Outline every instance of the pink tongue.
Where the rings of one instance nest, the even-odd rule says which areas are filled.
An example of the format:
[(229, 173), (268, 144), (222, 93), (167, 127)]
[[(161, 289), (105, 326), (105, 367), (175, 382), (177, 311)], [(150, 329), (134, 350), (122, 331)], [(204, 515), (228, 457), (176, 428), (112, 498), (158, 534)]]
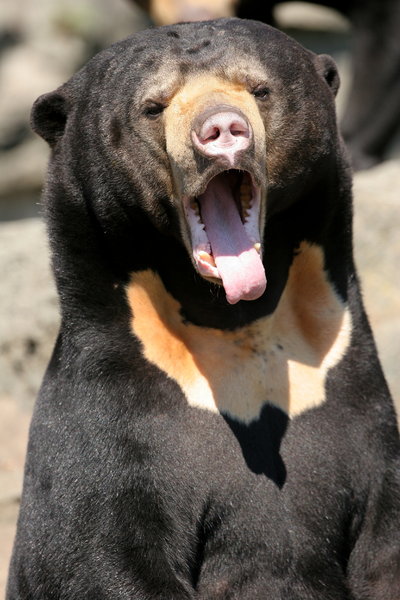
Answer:
[(262, 295), (266, 287), (266, 278), (264, 268), (260, 256), (253, 246), (242, 223), (229, 183), (228, 176), (217, 176), (210, 183), (204, 194), (199, 197), (202, 218), (211, 247), (215, 262), (225, 289), (227, 300), (230, 304), (234, 304), (241, 300), (255, 300)]

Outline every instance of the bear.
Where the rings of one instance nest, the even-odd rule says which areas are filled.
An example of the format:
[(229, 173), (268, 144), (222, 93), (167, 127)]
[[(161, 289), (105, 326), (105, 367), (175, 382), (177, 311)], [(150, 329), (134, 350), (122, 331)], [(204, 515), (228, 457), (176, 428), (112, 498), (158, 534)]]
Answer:
[(149, 29), (105, 49), (60, 88), (39, 98), (32, 109), (32, 127), (52, 148), (43, 202), (61, 311), (61, 328), (36, 404), (31, 425), (22, 498), (8, 584), (7, 600), (155, 599), (396, 600), (400, 597), (400, 494), (399, 439), (395, 413), (364, 309), (352, 251), (351, 171), (336, 121), (334, 97), (340, 81), (332, 58), (314, 54), (269, 25), (234, 18)]
[[(352, 165), (355, 170), (368, 169), (385, 159), (399, 132), (400, 122), (400, 90), (397, 84), (400, 67), (400, 46), (397, 41), (400, 28), (400, 3), (396, 0), (369, 0), (363, 3), (356, 0), (322, 0), (318, 2), (310, 1), (337, 10), (350, 21), (352, 28), (351, 48), (352, 64), (352, 78), (341, 126), (342, 134), (350, 150), (352, 158)], [(179, 21), (210, 19), (235, 15), (243, 18), (260, 20), (275, 26), (274, 9), (282, 0), (167, 0), (133, 0), (146, 11), (159, 26)]]

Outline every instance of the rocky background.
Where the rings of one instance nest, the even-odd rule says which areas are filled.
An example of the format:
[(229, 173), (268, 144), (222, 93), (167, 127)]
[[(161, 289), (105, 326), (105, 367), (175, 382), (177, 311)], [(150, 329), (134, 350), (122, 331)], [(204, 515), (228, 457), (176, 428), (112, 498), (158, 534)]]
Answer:
[[(58, 305), (50, 272), (46, 235), (40, 216), (40, 194), (47, 158), (47, 147), (29, 131), (29, 109), (37, 96), (58, 86), (98, 50), (148, 24), (146, 17), (125, 0), (2, 0), (0, 19), (0, 268), (1, 276), (0, 305), (0, 597), (3, 595), (20, 494), (28, 427), (34, 400), (56, 336), (58, 321)], [(388, 381), (395, 399), (400, 408), (400, 279), (399, 275), (400, 255), (400, 147), (398, 143), (390, 151), (385, 162), (371, 170), (357, 173), (355, 177), (355, 247), (357, 263), (362, 278), (365, 300)], [(351, 70), (349, 59), (350, 36), (348, 23), (334, 11), (294, 2), (280, 7), (277, 15), (280, 25), (314, 51), (331, 53), (338, 62), (342, 79), (342, 89), (338, 99), (338, 110), (340, 114)]]

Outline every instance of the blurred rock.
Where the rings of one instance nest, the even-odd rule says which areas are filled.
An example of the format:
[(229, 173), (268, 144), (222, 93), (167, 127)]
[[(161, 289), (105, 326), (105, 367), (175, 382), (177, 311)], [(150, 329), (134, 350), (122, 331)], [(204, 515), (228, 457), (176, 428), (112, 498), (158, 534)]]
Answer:
[(30, 417), (30, 410), (17, 405), (14, 398), (0, 396), (0, 440), (1, 444), (0, 461), (0, 530), (1, 534), (0, 555), (0, 597), (4, 599), (4, 593), (8, 564), (11, 553), (22, 483), (24, 462)]
[(48, 154), (47, 148), (42, 140), (38, 137), (31, 137), (23, 144), (19, 145), (6, 153), (1, 157), (0, 184), (0, 196), (3, 202), (9, 202), (12, 197), (18, 197), (24, 193), (28, 193), (39, 192), (43, 184), (44, 174), (46, 169)]
[(355, 209), (354, 220), (355, 250), (356, 260), (362, 280), (365, 303), (378, 346), (380, 356), (393, 395), (400, 408), (400, 279), (399, 275), (400, 255), (400, 238), (399, 234), (400, 220), (400, 160), (393, 160), (382, 164), (371, 170), (357, 173), (354, 183)]
[(125, 0), (42, 0), (36, 3), (29, 0), (1, 0), (0, 23), (0, 106), (0, 159), (2, 166), (0, 173), (0, 220), (10, 218), (10, 196), (15, 204), (11, 215), (16, 217), (28, 216), (34, 212), (32, 208), (25, 213), (27, 195), (37, 192), (42, 179), (42, 173), (48, 154), (46, 146), (38, 140), (30, 130), (29, 121), (32, 104), (38, 96), (56, 88), (64, 82), (94, 54), (118, 39), (125, 37), (147, 24), (147, 20), (138, 9), (133, 7)]
[(315, 5), (308, 2), (295, 2), (283, 2), (275, 6), (274, 11), (274, 16), (279, 27), (285, 29), (319, 30), (324, 32), (328, 31), (343, 32), (349, 33), (351, 26), (347, 18), (335, 9), (321, 5)]
[(58, 305), (49, 266), (49, 260), (44, 226), (39, 219), (29, 219), (0, 225), (0, 270), (2, 274), (2, 284), (0, 288), (0, 313), (3, 317), (0, 321), (0, 369), (1, 395), (10, 396), (20, 403), (31, 405), (36, 395), (54, 343), (58, 324)]

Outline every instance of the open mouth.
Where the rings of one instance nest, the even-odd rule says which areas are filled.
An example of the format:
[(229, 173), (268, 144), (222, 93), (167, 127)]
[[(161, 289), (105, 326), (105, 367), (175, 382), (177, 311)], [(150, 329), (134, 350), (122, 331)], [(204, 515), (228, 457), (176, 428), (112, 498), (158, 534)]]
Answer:
[(249, 173), (236, 170), (229, 170), (221, 173), (210, 180), (204, 192), (197, 197), (184, 199), (185, 213), (191, 236), (193, 259), (199, 273), (204, 277), (209, 278), (223, 285), (229, 303), (234, 304), (240, 300), (253, 300), (259, 298), (266, 289), (266, 277), (261, 258), (261, 190), (253, 181)]

